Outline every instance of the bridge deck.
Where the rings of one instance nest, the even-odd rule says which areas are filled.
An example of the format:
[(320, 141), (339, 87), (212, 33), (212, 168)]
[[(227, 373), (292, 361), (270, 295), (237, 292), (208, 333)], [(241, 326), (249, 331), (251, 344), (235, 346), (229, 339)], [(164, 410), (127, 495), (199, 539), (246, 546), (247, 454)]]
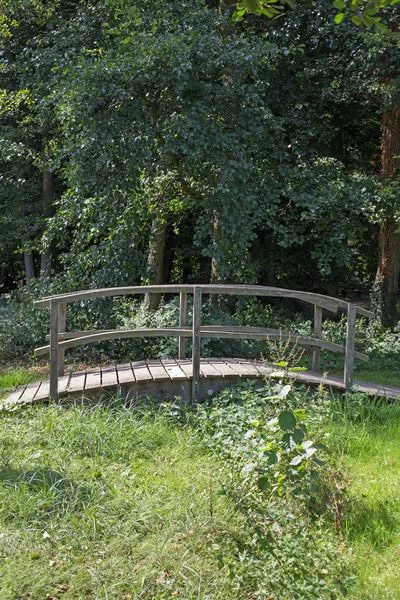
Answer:
[[(190, 399), (191, 392), (192, 360), (157, 359), (96, 368), (68, 374), (59, 378), (58, 387), (60, 399), (70, 397), (76, 398), (83, 397), (91, 398), (100, 396), (106, 392), (117, 393), (130, 399), (140, 395), (151, 395), (161, 399), (179, 396)], [(200, 397), (211, 396), (227, 386), (245, 379), (261, 379), (278, 369), (259, 362), (236, 358), (212, 358), (200, 360)], [(49, 398), (50, 388), (48, 380), (42, 380), (19, 388), (10, 394), (4, 402), (7, 406), (41, 401)], [(290, 378), (306, 385), (317, 386), (321, 384), (335, 391), (344, 391), (345, 387), (342, 379), (334, 376), (325, 376), (311, 371), (288, 373)], [(400, 389), (361, 381), (357, 381), (354, 387), (360, 392), (390, 398), (400, 398)]]

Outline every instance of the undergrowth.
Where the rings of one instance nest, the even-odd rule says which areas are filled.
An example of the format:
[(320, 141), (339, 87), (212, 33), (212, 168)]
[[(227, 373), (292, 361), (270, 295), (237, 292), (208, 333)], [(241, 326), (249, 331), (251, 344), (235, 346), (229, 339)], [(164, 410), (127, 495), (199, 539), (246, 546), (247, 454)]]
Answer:
[(0, 598), (26, 598), (161, 599), (174, 597), (230, 600), (267, 599), (338, 599), (352, 582), (336, 544), (334, 529), (326, 524), (334, 519), (329, 503), (324, 472), (329, 458), (318, 428), (327, 411), (324, 399), (316, 403), (304, 392), (294, 392), (287, 384), (269, 385), (262, 391), (256, 391), (253, 385), (249, 384), (224, 392), (209, 406), (202, 406), (193, 415), (180, 403), (163, 405), (150, 403), (126, 407), (122, 401), (86, 406), (39, 406), (13, 412), (1, 411), (0, 494), (0, 518), (2, 541), (0, 552)]

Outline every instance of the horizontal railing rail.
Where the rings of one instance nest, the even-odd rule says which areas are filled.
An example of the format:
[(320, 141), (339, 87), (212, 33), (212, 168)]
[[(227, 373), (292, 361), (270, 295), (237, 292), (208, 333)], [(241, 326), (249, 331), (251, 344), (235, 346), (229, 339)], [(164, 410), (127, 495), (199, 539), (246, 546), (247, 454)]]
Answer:
[[(58, 376), (64, 374), (64, 355), (66, 349), (91, 343), (115, 339), (124, 339), (138, 337), (166, 337), (171, 336), (179, 338), (179, 359), (185, 358), (185, 342), (187, 338), (192, 338), (192, 363), (193, 367), (192, 400), (197, 401), (200, 370), (200, 346), (201, 338), (226, 338), (242, 340), (278, 340), (313, 346), (313, 370), (320, 372), (321, 349), (345, 353), (345, 369), (344, 378), (346, 390), (350, 390), (353, 384), (354, 368), (354, 359), (368, 360), (368, 356), (355, 350), (355, 323), (357, 315), (372, 318), (372, 312), (344, 300), (313, 293), (263, 286), (229, 285), (162, 285), (157, 286), (136, 286), (79, 291), (46, 297), (34, 303), (35, 308), (50, 308), (50, 344), (36, 349), (35, 353), (39, 356), (50, 352), (50, 395), (54, 400), (58, 400)], [(68, 303), (77, 302), (100, 298), (145, 294), (151, 293), (180, 294), (180, 304), (179, 327), (118, 330), (84, 331), (66, 332), (66, 307)], [(239, 326), (215, 325), (201, 325), (201, 310), (202, 296), (206, 294), (231, 295), (244, 295), (265, 297), (288, 298), (305, 302), (314, 305), (314, 336), (307, 336), (292, 332), (275, 329)], [(340, 308), (347, 312), (347, 329), (345, 346), (322, 339), (322, 309), (335, 313)], [(187, 294), (193, 294), (193, 326), (187, 326)]]

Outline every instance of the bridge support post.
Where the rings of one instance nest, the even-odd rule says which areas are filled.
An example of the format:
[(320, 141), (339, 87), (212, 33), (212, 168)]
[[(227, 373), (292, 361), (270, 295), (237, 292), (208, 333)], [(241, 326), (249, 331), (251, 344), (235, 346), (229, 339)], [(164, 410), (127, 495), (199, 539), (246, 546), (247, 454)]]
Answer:
[[(66, 329), (66, 303), (60, 303), (58, 306), (59, 310), (58, 325), (58, 333), (63, 333)], [(64, 348), (58, 348), (58, 376), (64, 375), (64, 370), (65, 352)]]
[[(319, 305), (314, 305), (314, 337), (320, 339), (322, 335), (322, 309)], [(321, 354), (321, 348), (317, 346), (314, 346), (313, 351), (312, 370), (318, 373), (320, 372)]]
[(348, 307), (347, 321), (346, 344), (345, 364), (344, 377), (345, 388), (347, 392), (351, 391), (354, 380), (354, 361), (355, 339), (355, 328), (357, 312), (356, 313), (357, 307), (353, 304), (349, 304)]
[(195, 286), (193, 294), (193, 319), (192, 342), (192, 396), (191, 400), (193, 404), (198, 401), (200, 372), (200, 353), (201, 331), (200, 332), (201, 324), (201, 312), (202, 292), (201, 288)]
[(59, 358), (59, 349), (58, 345), (59, 339), (59, 327), (60, 307), (57, 300), (51, 300), (50, 303), (50, 396), (54, 402), (58, 402), (58, 380)]
[[(180, 327), (187, 325), (187, 293), (181, 291), (180, 296), (180, 303), (179, 324)], [(186, 352), (185, 348), (186, 344), (186, 337), (179, 337), (178, 358), (181, 359), (186, 359)]]

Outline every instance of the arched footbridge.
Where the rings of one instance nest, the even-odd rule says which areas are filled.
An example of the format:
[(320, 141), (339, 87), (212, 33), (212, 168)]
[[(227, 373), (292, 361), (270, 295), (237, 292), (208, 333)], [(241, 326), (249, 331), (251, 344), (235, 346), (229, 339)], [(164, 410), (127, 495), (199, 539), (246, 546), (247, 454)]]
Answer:
[[(123, 396), (131, 398), (142, 394), (163, 397), (183, 396), (193, 403), (241, 379), (262, 378), (277, 369), (261, 362), (235, 358), (201, 358), (201, 339), (206, 338), (288, 341), (313, 348), (312, 370), (288, 374), (301, 382), (311, 385), (321, 384), (340, 391), (349, 391), (355, 388), (366, 393), (394, 398), (400, 398), (400, 389), (359, 381), (354, 378), (354, 358), (368, 361), (368, 357), (355, 349), (355, 326), (357, 316), (372, 318), (371, 312), (345, 300), (307, 292), (260, 286), (234, 285), (164, 285), (160, 286), (138, 286), (87, 290), (47, 297), (33, 303), (36, 309), (50, 309), (50, 325), (49, 344), (35, 350), (36, 356), (50, 354), (50, 380), (30, 384), (13, 392), (8, 399), (8, 403), (23, 403), (51, 398), (56, 402), (63, 397), (76, 396), (91, 397), (102, 394), (105, 390), (116, 391)], [(67, 304), (98, 298), (152, 294), (180, 294), (179, 326), (170, 328), (87, 331), (66, 331)], [(282, 330), (244, 326), (208, 325), (202, 322), (202, 301), (205, 295), (233, 295), (278, 298), (288, 298), (314, 305), (314, 326), (313, 337)], [(75, 347), (108, 340), (159, 336), (163, 337), (174, 336), (179, 338), (178, 358), (140, 361), (106, 367), (99, 367), (81, 372), (65, 374), (65, 351)], [(323, 317), (325, 313), (337, 313), (341, 309), (347, 316), (346, 345), (337, 344), (323, 339)], [(344, 377), (326, 376), (320, 372), (321, 349), (345, 354)], [(188, 325), (187, 295), (193, 295), (192, 325)], [(187, 337), (192, 340), (192, 355), (187, 359), (185, 351)]]

